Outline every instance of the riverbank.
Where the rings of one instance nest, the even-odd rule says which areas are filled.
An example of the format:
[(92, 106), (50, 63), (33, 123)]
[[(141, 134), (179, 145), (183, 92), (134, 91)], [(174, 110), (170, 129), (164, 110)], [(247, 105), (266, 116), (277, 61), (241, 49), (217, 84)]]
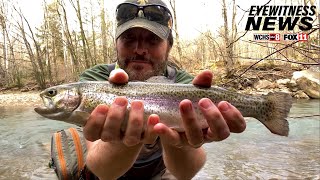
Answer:
[(39, 95), (40, 91), (31, 91), (27, 92), (13, 91), (2, 91), (4, 92), (0, 92), (0, 106), (35, 106), (41, 103), (41, 99)]

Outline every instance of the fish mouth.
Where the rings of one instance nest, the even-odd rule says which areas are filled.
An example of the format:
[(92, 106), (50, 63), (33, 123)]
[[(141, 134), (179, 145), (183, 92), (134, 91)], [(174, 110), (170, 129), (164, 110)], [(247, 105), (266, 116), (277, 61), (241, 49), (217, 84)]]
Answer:
[(60, 109), (56, 107), (55, 106), (51, 98), (50, 98), (46, 96), (42, 93), (40, 95), (42, 99), (43, 103), (44, 106), (39, 106), (34, 108), (34, 111), (41, 115), (42, 116), (46, 118), (57, 120), (62, 120), (69, 117), (71, 115)]
[(56, 109), (45, 107), (38, 107), (34, 108), (35, 111), (36, 112), (42, 116), (50, 119), (54, 119), (59, 120), (64, 117), (66, 117), (65, 112), (57, 111)]

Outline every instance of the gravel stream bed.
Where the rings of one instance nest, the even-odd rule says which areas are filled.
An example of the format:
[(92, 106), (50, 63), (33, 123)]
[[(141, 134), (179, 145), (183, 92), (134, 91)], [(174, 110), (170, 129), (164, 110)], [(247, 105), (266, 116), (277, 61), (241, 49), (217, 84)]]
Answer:
[(30, 92), (0, 92), (0, 106), (27, 106), (25, 105), (31, 106), (35, 106), (41, 103), (41, 99), (39, 95), (40, 92), (34, 91)]

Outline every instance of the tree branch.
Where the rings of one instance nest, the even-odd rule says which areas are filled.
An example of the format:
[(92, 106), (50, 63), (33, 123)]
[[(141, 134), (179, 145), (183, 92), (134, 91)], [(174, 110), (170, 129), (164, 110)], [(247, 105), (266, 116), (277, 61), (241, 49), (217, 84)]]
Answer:
[[(273, 55), (289, 47), (290, 47), (295, 44), (299, 42), (300, 41), (295, 41), (287, 45), (282, 48), (279, 49), (272, 53), (271, 53), (263, 58), (262, 58), (256, 62), (251, 65), (247, 68), (237, 77), (223, 84), (227, 84), (232, 82), (236, 80), (237, 79), (238, 79), (250, 69), (257, 64), (268, 58)], [(317, 30), (319, 29), (317, 28), (314, 29), (307, 34), (309, 35), (316, 31)], [(317, 63), (317, 65), (320, 65), (320, 63)]]
[[(245, 32), (245, 33), (240, 36), (235, 40), (229, 44), (226, 48), (230, 47), (230, 46), (238, 41), (248, 33), (248, 31)], [(263, 5), (264, 6), (265, 6), (271, 2), (271, 0), (268, 1), (268, 2)], [(255, 17), (257, 14), (254, 15), (254, 16)], [(246, 12), (248, 12), (247, 10)]]

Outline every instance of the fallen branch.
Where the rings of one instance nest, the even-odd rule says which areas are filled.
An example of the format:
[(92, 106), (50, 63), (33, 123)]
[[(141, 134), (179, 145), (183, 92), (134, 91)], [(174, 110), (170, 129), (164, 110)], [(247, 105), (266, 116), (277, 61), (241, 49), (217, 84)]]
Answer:
[(309, 115), (295, 116), (290, 116), (287, 118), (301, 118), (312, 117), (316, 117), (320, 116), (320, 114), (317, 114), (313, 115)]
[[(250, 69), (257, 64), (268, 58), (277, 53), (289, 47), (290, 47), (299, 42), (300, 41), (295, 41), (285, 46), (284, 47), (277, 50), (271, 53), (263, 58), (262, 58), (256, 62), (251, 65), (243, 71), (240, 75), (233, 79), (225, 83), (224, 84), (224, 85), (232, 82), (238, 79), (243, 75)], [(309, 35), (311, 34), (320, 28), (316, 28), (314, 29), (307, 34)], [(317, 65), (320, 65), (320, 63), (317, 63)]]

